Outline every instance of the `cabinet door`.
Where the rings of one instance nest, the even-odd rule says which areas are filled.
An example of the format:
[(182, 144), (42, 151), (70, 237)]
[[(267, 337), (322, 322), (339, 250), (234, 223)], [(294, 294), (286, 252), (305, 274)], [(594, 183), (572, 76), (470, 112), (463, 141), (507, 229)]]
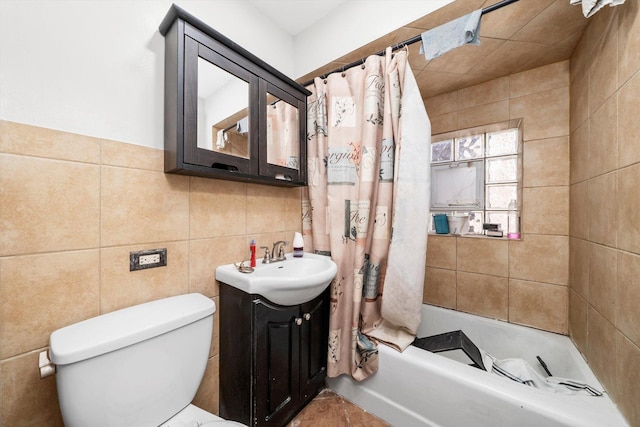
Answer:
[(296, 322), (300, 312), (298, 306), (288, 307), (272, 305), (263, 300), (258, 299), (254, 301), (255, 313), (256, 353), (254, 357), (256, 366), (254, 406), (255, 410), (254, 424), (268, 426), (283, 426), (298, 408), (299, 376), (299, 360), (300, 326)]
[(259, 155), (260, 159), (259, 174), (290, 182), (304, 183), (306, 179), (306, 144), (299, 142), (306, 141), (306, 98), (294, 95), (269, 82), (261, 81), (260, 90), (261, 99), (260, 106), (264, 114), (260, 116), (261, 124), (261, 138), (267, 143), (260, 145)]
[(326, 376), (329, 320), (328, 301), (328, 293), (324, 292), (321, 296), (309, 302), (302, 305), (301, 309), (303, 321), (301, 330), (300, 371), (300, 399), (305, 400), (315, 395), (324, 382)]
[[(254, 117), (250, 101), (253, 93), (258, 91), (258, 78), (246, 69), (224, 56), (224, 47), (219, 43), (193, 30), (187, 33), (200, 40), (185, 36), (184, 99), (185, 110), (184, 121), (184, 162), (197, 166), (244, 174), (258, 174), (257, 162), (251, 158), (257, 157), (256, 143), (257, 121)], [(225, 52), (231, 57), (231, 52)]]

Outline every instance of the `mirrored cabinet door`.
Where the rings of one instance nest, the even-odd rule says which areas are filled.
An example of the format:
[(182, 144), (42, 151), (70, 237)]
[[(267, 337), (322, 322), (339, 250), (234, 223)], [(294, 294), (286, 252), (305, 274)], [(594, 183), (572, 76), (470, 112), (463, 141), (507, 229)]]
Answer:
[(198, 95), (197, 144), (198, 148), (224, 153), (244, 158), (250, 158), (249, 145), (249, 107), (248, 102), (249, 84), (202, 58), (198, 56)]
[(251, 84), (258, 84), (255, 76), (242, 67), (193, 39), (185, 37), (185, 111), (194, 113), (185, 115), (185, 145), (192, 148), (185, 151), (185, 161), (196, 165), (234, 172), (255, 173), (251, 160), (251, 115), (250, 106)]
[(262, 174), (266, 174), (281, 180), (292, 181), (301, 180), (303, 170), (302, 166), (305, 162), (305, 158), (300, 156), (306, 156), (305, 144), (299, 144), (306, 139), (304, 123), (301, 122), (306, 120), (306, 104), (297, 98), (273, 85), (267, 83), (266, 101), (263, 109), (265, 113), (266, 143), (260, 153), (261, 159), (260, 170)]
[(272, 165), (277, 165), (299, 170), (299, 143), (298, 139), (299, 127), (299, 112), (297, 106), (292, 105), (282, 100), (277, 99), (268, 105), (266, 109), (267, 125), (267, 133), (266, 137), (267, 145), (267, 162)]

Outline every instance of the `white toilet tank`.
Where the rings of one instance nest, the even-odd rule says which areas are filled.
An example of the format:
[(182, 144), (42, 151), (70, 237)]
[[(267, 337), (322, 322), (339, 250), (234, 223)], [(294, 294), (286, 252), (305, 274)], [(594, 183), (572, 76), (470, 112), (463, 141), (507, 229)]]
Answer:
[(154, 301), (109, 313), (68, 326), (53, 332), (50, 337), (50, 359), (56, 366), (56, 380), (60, 407), (66, 427), (149, 426), (157, 427), (187, 406), (193, 400), (204, 374), (210, 350), (215, 305), (212, 300), (200, 294), (193, 293)]

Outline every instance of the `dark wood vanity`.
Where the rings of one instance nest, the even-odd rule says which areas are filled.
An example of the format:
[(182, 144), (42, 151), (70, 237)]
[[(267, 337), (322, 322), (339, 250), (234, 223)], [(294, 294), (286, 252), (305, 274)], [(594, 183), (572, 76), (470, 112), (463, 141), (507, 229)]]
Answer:
[(283, 306), (275, 304), (259, 295), (249, 294), (224, 283), (220, 283), (220, 305), (219, 309), (220, 337), (220, 416), (252, 426), (285, 426), (324, 386), (326, 374), (329, 307), (328, 289), (311, 301), (296, 306)]
[(165, 39), (165, 172), (284, 186), (306, 186), (306, 97), (310, 94), (306, 89), (184, 10), (173, 5), (158, 28)]

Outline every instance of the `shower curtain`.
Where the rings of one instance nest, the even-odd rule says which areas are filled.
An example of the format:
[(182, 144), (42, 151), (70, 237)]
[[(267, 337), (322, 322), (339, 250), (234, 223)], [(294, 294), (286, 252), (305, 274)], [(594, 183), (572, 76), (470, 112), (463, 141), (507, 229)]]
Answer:
[(308, 99), (308, 186), (303, 197), (303, 233), (306, 249), (311, 248), (314, 252), (331, 256), (338, 266), (338, 272), (330, 287), (330, 327), (328, 359), (328, 376), (347, 374), (360, 381), (377, 370), (377, 343), (381, 341), (401, 351), (413, 341), (420, 320), (429, 216), (429, 188), (430, 123), (405, 51), (393, 53), (389, 47), (385, 56), (370, 56), (362, 65), (314, 81), (308, 88), (312, 93)]

